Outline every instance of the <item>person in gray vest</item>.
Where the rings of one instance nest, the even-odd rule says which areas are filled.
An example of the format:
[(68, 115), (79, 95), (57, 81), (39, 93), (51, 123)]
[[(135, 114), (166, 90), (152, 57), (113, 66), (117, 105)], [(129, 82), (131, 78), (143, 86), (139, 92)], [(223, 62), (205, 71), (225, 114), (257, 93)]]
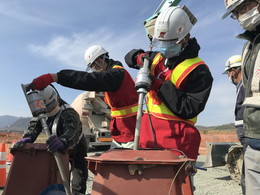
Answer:
[(260, 22), (260, 0), (226, 0), (225, 4), (227, 12), (223, 15), (223, 19), (230, 14), (232, 14), (231, 17), (237, 20), (245, 31), (243, 34), (238, 35), (238, 37), (246, 40), (243, 50), (242, 55), (242, 76), (243, 84), (245, 87), (245, 98), (243, 105), (245, 106), (243, 118), (245, 135), (245, 144), (248, 145), (246, 149), (244, 158), (245, 166), (246, 194), (250, 195), (253, 194), (260, 194), (260, 165), (259, 167), (260, 159), (260, 90)]
[[(225, 71), (222, 73), (227, 75), (229, 79), (236, 87), (236, 97), (235, 110), (235, 125), (237, 136), (240, 142), (243, 147), (243, 152), (245, 152), (246, 146), (244, 139), (245, 139), (243, 124), (243, 120), (244, 106), (242, 105), (244, 100), (245, 94), (245, 90), (243, 85), (242, 84), (242, 76), (241, 72), (242, 60), (242, 56), (240, 55), (232, 55), (226, 62), (225, 67)], [(241, 185), (243, 194), (245, 194), (245, 181), (244, 162), (243, 165), (241, 177)]]
[[(45, 88), (38, 93), (43, 97), (47, 110), (47, 124), (51, 135), (46, 142), (47, 144), (47, 150), (52, 153), (55, 152), (62, 152), (68, 149), (68, 148), (72, 148), (72, 152), (70, 154), (70, 160), (72, 176), (72, 191), (74, 195), (85, 194), (86, 188), (86, 183), (88, 175), (87, 168), (87, 164), (85, 158), (87, 155), (87, 143), (85, 138), (82, 132), (82, 125), (78, 113), (63, 100), (59, 96), (57, 91), (50, 85)], [(33, 118), (29, 123), (27, 130), (24, 134), (22, 139), (15, 143), (14, 148), (19, 148), (23, 147), (25, 143), (33, 143), (37, 138), (42, 131), (42, 127), (41, 123), (37, 118)]]

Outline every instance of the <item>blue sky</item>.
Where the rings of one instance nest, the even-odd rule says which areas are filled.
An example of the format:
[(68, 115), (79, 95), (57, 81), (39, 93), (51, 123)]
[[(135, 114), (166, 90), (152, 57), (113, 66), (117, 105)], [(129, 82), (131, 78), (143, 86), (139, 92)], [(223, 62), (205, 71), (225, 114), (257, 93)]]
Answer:
[[(108, 50), (111, 58), (124, 62), (124, 55), (133, 48), (141, 48), (148, 50), (149, 42), (143, 26), (143, 21), (151, 16), (162, 0), (97, 0), (93, 1), (87, 0), (25, 0), (0, 1), (0, 57), (1, 61), (0, 66), (1, 71), (0, 82), (1, 95), (0, 108), (0, 116), (7, 115), (22, 117), (29, 117), (31, 113), (21, 88), (21, 84), (29, 83), (36, 77), (46, 73), (55, 73), (62, 69), (85, 70), (86, 66), (83, 57), (85, 49), (94, 44), (100, 44)], [(230, 56), (241, 53), (244, 41), (236, 39), (235, 36), (243, 31), (237, 22), (229, 17), (224, 20), (220, 19), (225, 11), (223, 0), (219, 1), (205, 0), (195, 0), (191, 1), (182, 0), (180, 5), (186, 5), (193, 13), (197, 17), (198, 21), (191, 31), (191, 37), (196, 37), (201, 47), (199, 56), (204, 60), (211, 70), (214, 80), (212, 91), (205, 109), (199, 116), (197, 124), (207, 126), (224, 124), (233, 122), (234, 116), (235, 86), (230, 83), (226, 76), (222, 74), (225, 62)], [(70, 103), (83, 91), (66, 88), (54, 83), (61, 96)], [(136, 78), (136, 71), (130, 70), (132, 77)]]

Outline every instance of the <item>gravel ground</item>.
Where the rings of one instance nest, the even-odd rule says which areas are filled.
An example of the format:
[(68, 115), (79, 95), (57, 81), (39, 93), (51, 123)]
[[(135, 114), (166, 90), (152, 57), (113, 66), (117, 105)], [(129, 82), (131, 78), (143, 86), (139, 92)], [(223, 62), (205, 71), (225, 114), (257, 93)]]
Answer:
[[(199, 170), (199, 168), (194, 178), (194, 182), (196, 189), (194, 193), (194, 195), (242, 195), (241, 188), (241, 186), (237, 183), (231, 179), (228, 172), (224, 166), (220, 166), (222, 167), (211, 168), (207, 168), (207, 171)], [(89, 170), (89, 177), (87, 183), (87, 194), (91, 194), (91, 189), (93, 181), (93, 175)], [(197, 163), (197, 167), (202, 167), (204, 162), (205, 162), (205, 156), (199, 156)], [(1, 188), (0, 190), (0, 194), (2, 194), (3, 190)], [(89, 156), (93, 155), (94, 154), (90, 153)], [(7, 165), (7, 170), (9, 167), (9, 165)]]
[[(207, 171), (199, 170), (197, 172), (194, 178), (194, 182), (196, 189), (194, 193), (194, 195), (242, 195), (242, 192), (241, 187), (238, 183), (231, 179), (229, 175), (229, 173), (225, 167), (226, 166), (222, 166), (218, 167), (212, 168), (207, 168)], [(197, 163), (197, 167), (202, 167), (205, 161), (205, 156), (199, 156)]]

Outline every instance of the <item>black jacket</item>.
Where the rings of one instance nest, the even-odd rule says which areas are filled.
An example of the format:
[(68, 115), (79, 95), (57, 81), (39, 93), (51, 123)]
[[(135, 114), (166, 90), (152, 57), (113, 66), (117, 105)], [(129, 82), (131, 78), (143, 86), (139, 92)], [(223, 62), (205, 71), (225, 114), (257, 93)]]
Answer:
[[(62, 140), (65, 145), (65, 150), (69, 147), (73, 147), (78, 143), (80, 136), (82, 132), (82, 126), (79, 115), (78, 114), (73, 108), (66, 108), (61, 112), (57, 127), (57, 136)], [(41, 123), (37, 118), (33, 118), (30, 122), (26, 132), (23, 137), (30, 137), (34, 143), (38, 136), (42, 131), (42, 127)], [(50, 134), (52, 134), (52, 127), (55, 116), (47, 119), (47, 124), (50, 131)]]
[[(213, 79), (209, 70), (205, 64), (201, 64), (190, 73), (187, 79), (186, 85), (185, 89), (179, 89), (170, 81), (165, 81), (159, 89), (158, 95), (167, 107), (176, 115), (184, 119), (189, 119), (195, 117), (202, 111), (203, 111), (209, 96), (211, 90)], [(200, 47), (197, 42), (195, 38), (189, 40), (189, 43), (179, 56), (169, 59), (167, 65), (171, 70), (177, 65), (186, 59), (198, 57)], [(132, 50), (125, 56), (125, 60), (128, 65), (133, 68), (138, 68), (136, 60), (137, 56), (144, 51), (140, 49), (141, 50)], [(149, 51), (147, 52), (152, 60), (158, 52), (153, 52)]]
[(110, 59), (108, 67), (106, 71), (96, 72), (89, 73), (85, 71), (66, 70), (62, 70), (56, 74), (58, 74), (58, 82), (60, 85), (76, 89), (84, 90), (89, 91), (114, 91), (118, 89), (122, 83), (123, 81), (124, 76), (124, 72), (125, 70), (121, 68), (111, 68), (115, 65), (119, 65), (122, 66), (121, 62)]
[(235, 108), (235, 126), (238, 138), (242, 145), (244, 145), (244, 139), (245, 135), (243, 125), (243, 120), (244, 106), (242, 105), (244, 100), (245, 94), (245, 89), (243, 85), (242, 86), (242, 81), (238, 83), (236, 87), (237, 87), (237, 92), (236, 90), (237, 96)]

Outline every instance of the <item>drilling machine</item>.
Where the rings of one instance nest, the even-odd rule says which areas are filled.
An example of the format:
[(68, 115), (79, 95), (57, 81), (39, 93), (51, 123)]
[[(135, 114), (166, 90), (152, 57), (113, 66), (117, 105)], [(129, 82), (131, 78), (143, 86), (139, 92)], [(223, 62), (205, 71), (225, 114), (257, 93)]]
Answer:
[[(43, 129), (48, 137), (50, 137), (50, 132), (46, 120), (47, 122), (46, 110), (47, 112), (46, 106), (42, 97), (37, 91), (30, 91), (29, 86), (28, 84), (24, 85), (25, 84), (21, 84), (22, 88), (29, 106), (32, 114), (34, 118), (35, 117), (38, 118), (38, 119), (41, 123)], [(58, 152), (54, 152), (53, 154), (59, 170), (63, 184), (65, 189), (66, 195), (72, 195), (69, 184), (69, 181), (66, 175), (64, 167), (62, 163), (60, 155)]]
[(133, 149), (136, 150), (138, 149), (139, 140), (140, 136), (140, 131), (142, 112), (143, 108), (143, 104), (145, 96), (148, 92), (150, 90), (152, 81), (150, 76), (149, 61), (148, 59), (144, 58), (144, 60), (143, 67), (139, 70), (136, 78), (135, 87), (139, 96), (138, 103), (138, 107), (137, 116), (135, 132), (134, 147)]

